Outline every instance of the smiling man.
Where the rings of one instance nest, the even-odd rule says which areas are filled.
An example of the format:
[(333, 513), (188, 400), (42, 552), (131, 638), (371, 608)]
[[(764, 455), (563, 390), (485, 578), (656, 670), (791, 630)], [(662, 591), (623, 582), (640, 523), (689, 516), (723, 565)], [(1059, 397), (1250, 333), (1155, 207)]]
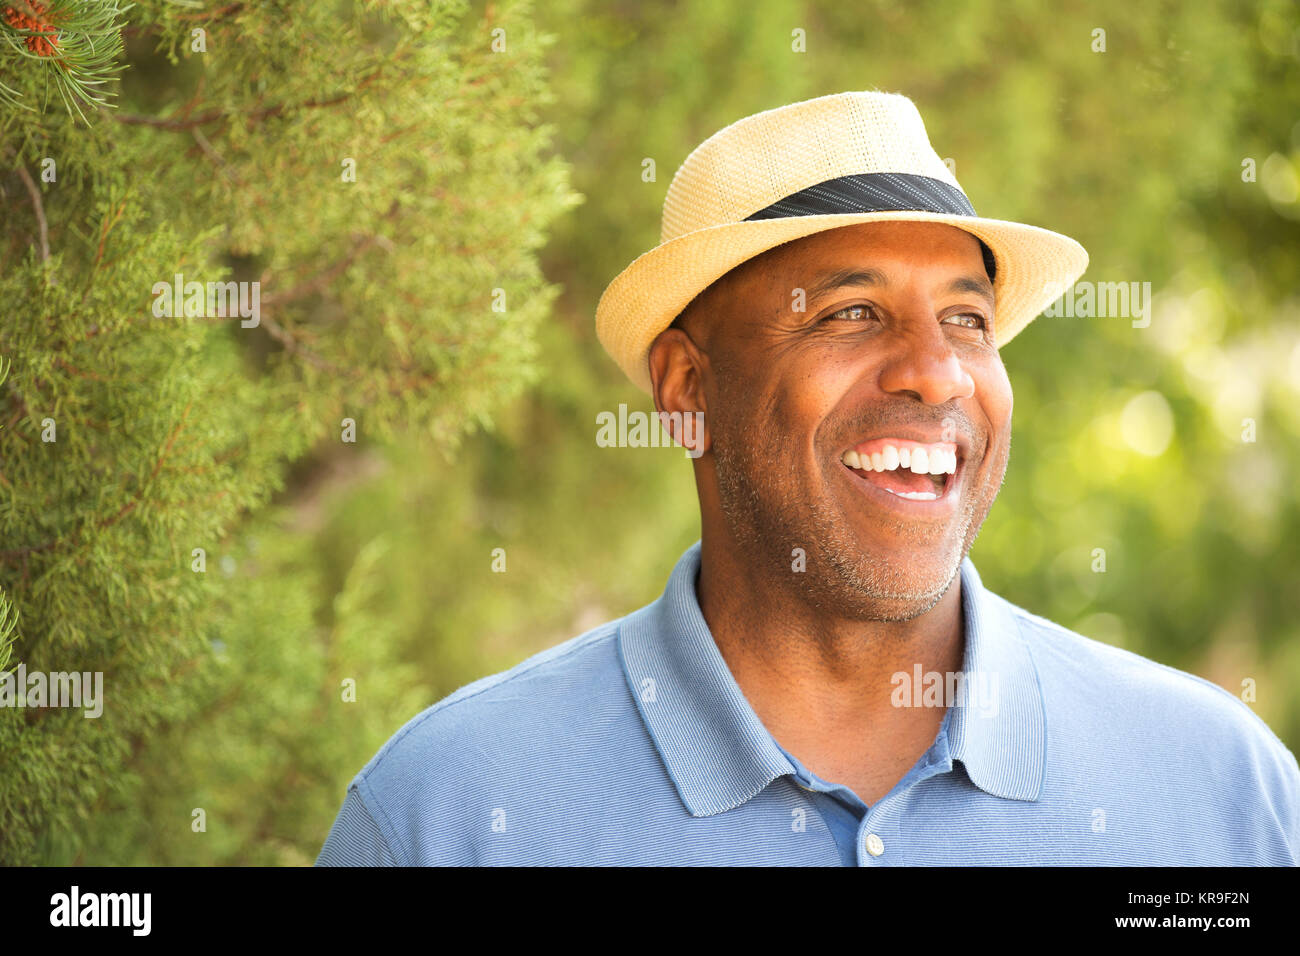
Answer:
[[(961, 672), (962, 660), (960, 589), (951, 585), (1002, 483), (1009, 451), (1012, 394), (993, 336), (994, 295), (978, 239), (942, 223), (884, 222), (849, 226), (785, 244), (742, 265), (713, 285), (657, 341), (649, 357), (659, 408), (703, 413), (705, 453), (696, 470), (703, 525), (698, 603), (727, 665), (765, 726), (810, 769), (874, 804), (927, 751), (946, 713), (945, 707), (893, 707), (896, 674)], [(792, 290), (806, 288), (803, 311), (791, 310)]]
[(967, 554), (996, 497), (1009, 462), (1012, 390), (998, 350), (1083, 273), (1088, 257), (1073, 240), (1032, 226), (979, 218), (928, 139), (914, 104), (899, 95), (865, 92), (822, 97), (745, 118), (707, 139), (680, 167), (665, 198), (662, 241), (612, 281), (597, 309), (597, 332), (610, 354), (665, 415), (704, 421), (699, 433), (676, 436), (693, 447), (702, 536), (679, 560), (659, 601), (449, 696), (407, 723), (354, 778), (318, 864), (736, 864), (887, 866), (917, 864), (1295, 864), (1300, 846), (1300, 776), (1294, 756), (1240, 700), (1206, 681), (1083, 637), (1012, 605), (985, 588)]

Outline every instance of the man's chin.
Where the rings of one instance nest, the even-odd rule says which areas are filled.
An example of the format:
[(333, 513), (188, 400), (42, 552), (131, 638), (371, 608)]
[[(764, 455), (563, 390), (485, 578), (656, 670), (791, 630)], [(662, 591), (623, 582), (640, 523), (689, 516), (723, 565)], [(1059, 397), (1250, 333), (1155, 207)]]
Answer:
[(942, 546), (924, 548), (877, 548), (833, 555), (831, 564), (840, 572), (846, 598), (865, 618), (884, 621), (910, 620), (931, 610), (946, 593), (957, 574), (962, 558), (961, 545), (949, 542)]

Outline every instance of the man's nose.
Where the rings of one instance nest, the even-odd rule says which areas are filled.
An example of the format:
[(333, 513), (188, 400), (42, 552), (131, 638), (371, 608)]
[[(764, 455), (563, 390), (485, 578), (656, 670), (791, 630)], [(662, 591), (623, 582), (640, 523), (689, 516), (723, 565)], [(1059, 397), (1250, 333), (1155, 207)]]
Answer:
[(932, 314), (927, 318), (908, 320), (906, 327), (888, 334), (888, 357), (880, 368), (878, 385), (881, 389), (892, 394), (903, 394), (931, 405), (941, 405), (953, 400), (972, 397), (975, 389), (974, 381), (957, 354), (942, 325)]

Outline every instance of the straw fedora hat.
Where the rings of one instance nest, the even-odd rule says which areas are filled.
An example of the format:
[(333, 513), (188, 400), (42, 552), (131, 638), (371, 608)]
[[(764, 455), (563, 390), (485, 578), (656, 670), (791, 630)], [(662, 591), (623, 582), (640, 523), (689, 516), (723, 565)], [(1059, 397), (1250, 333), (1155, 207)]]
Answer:
[(650, 393), (649, 345), (703, 289), (735, 267), (769, 249), (812, 234), (852, 224), (889, 220), (950, 223), (982, 241), (995, 292), (995, 340), (1000, 348), (1074, 284), (1087, 267), (1088, 254), (1071, 238), (1031, 225), (979, 217), (949, 169), (931, 146), (921, 117), (911, 100), (899, 94), (865, 91), (824, 96), (754, 114), (717, 131), (694, 150), (676, 171), (664, 199), (660, 243), (633, 261), (604, 290), (596, 310), (597, 335), (604, 348), (638, 387)]

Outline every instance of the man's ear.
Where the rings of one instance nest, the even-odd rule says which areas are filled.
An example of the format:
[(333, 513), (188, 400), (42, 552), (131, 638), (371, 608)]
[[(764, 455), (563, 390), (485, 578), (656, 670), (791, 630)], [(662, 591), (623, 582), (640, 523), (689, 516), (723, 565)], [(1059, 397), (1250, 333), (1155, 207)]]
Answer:
[(669, 327), (659, 334), (651, 344), (648, 359), (654, 401), (661, 420), (676, 442), (684, 447), (692, 458), (699, 458), (711, 445), (706, 412), (705, 381), (708, 370), (708, 358), (683, 328)]

